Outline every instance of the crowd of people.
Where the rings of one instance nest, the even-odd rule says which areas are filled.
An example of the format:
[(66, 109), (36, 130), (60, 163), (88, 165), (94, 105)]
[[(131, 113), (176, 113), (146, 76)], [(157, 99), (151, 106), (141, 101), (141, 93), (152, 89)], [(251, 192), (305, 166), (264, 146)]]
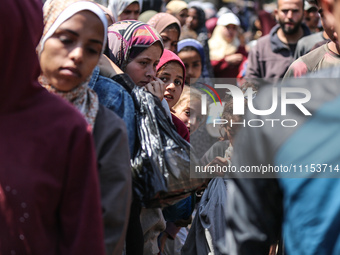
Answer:
[[(335, 0), (278, 0), (275, 9), (271, 10), (241, 3), (230, 3), (220, 8), (209, 2), (176, 0), (163, 0), (159, 10), (143, 10), (143, 0), (109, 0), (105, 6), (94, 0), (3, 0), (0, 12), (2, 38), (0, 42), (1, 61), (0, 107), (0, 254), (17, 255), (31, 254), (162, 255), (245, 255), (340, 254), (340, 208), (338, 175), (340, 155), (338, 144), (340, 77), (340, 46), (337, 35), (340, 31), (340, 3)], [(213, 175), (191, 176), (195, 164), (205, 166), (235, 167), (236, 171)], [(224, 123), (214, 133), (207, 125), (212, 114)], [(282, 171), (263, 172), (263, 166), (270, 168), (290, 166), (288, 176)], [(211, 111), (217, 107), (212, 100), (214, 92), (219, 98), (221, 107), (217, 115)], [(239, 171), (246, 167), (262, 169), (262, 174)], [(214, 89), (215, 83), (224, 83), (235, 89)], [(235, 112), (236, 106), (245, 109), (245, 116)], [(234, 96), (236, 88), (245, 93), (241, 98)], [(255, 121), (267, 124), (258, 126), (249, 125)], [(294, 121), (295, 125), (287, 127), (286, 121)], [(279, 106), (273, 95), (282, 101)]]

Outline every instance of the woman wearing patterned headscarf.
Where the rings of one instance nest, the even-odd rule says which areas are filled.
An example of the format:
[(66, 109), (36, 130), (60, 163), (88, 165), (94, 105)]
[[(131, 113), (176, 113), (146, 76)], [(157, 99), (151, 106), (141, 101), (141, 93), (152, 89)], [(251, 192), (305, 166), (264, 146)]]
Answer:
[(98, 172), (101, 191), (101, 201), (103, 217), (105, 245), (107, 254), (121, 254), (123, 250), (131, 200), (131, 178), (130, 161), (126, 128), (123, 121), (113, 112), (99, 104), (97, 95), (88, 85), (92, 72), (97, 64), (105, 46), (107, 35), (107, 20), (104, 13), (94, 2), (86, 0), (51, 0), (44, 5), (44, 17), (45, 25), (43, 35), (39, 47), (39, 55), (42, 72), (40, 79), (42, 85), (50, 92), (58, 95), (74, 105), (84, 117), (93, 133), (97, 156)]
[[(143, 87), (161, 100), (163, 106), (168, 106), (166, 100), (163, 100), (165, 87), (163, 82), (156, 76), (156, 67), (163, 52), (163, 45), (161, 37), (153, 27), (144, 23), (137, 21), (122, 21), (114, 24), (108, 29), (108, 37), (109, 57), (125, 74), (129, 75), (136, 86)], [(126, 246), (128, 254), (157, 254), (159, 250), (157, 242), (157, 238), (161, 232), (165, 229), (165, 223), (161, 209), (157, 208), (153, 209), (142, 209), (138, 203), (135, 203), (131, 210), (132, 217), (130, 219)], [(141, 226), (142, 235), (141, 239), (145, 247), (138, 250), (140, 237), (138, 232), (139, 230), (138, 225)]]

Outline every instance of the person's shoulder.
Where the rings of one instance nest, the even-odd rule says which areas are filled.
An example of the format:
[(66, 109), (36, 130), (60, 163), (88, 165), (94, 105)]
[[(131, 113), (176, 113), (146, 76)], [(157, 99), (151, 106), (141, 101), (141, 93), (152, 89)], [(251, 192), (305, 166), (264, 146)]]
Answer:
[(73, 126), (87, 126), (87, 123), (84, 118), (78, 110), (70, 103), (64, 99), (54, 94), (50, 93), (46, 90), (47, 91), (43, 91), (43, 95), (40, 100), (39, 105), (41, 109), (39, 116), (41, 119), (45, 115), (49, 115), (49, 125), (56, 124), (58, 123), (59, 125), (64, 126), (65, 129), (69, 128)]
[(95, 127), (100, 125), (101, 126), (103, 125), (111, 127), (111, 129), (126, 129), (125, 124), (125, 123), (122, 118), (121, 118), (113, 111), (103, 106), (104, 105), (99, 104), (99, 107), (96, 118), (96, 122)]
[(268, 43), (270, 40), (271, 35), (269, 34), (266, 35), (261, 37), (257, 40), (257, 46), (259, 44)]

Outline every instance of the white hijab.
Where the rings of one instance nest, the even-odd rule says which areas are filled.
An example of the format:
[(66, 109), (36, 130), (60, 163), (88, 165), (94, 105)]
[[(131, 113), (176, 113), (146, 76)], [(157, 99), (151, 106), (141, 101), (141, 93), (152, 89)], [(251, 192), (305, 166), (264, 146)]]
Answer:
[(139, 3), (140, 11), (142, 10), (142, 6), (143, 0), (109, 0), (109, 4), (108, 7), (111, 11), (113, 15), (116, 22), (118, 21), (118, 16), (121, 15), (124, 10), (131, 4), (135, 2)]

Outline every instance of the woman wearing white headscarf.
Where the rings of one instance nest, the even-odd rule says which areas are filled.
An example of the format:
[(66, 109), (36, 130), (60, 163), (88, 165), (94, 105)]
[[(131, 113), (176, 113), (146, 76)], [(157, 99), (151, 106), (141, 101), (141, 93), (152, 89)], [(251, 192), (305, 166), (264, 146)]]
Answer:
[(142, 9), (142, 5), (143, 1), (141, 0), (110, 0), (109, 3), (108, 7), (111, 11), (115, 20), (115, 21), (130, 20), (138, 20), (139, 15)]
[(210, 38), (208, 42), (210, 51), (210, 59), (214, 72), (215, 78), (236, 78), (239, 72), (239, 68), (242, 62), (246, 60), (247, 56), (247, 53), (244, 46), (240, 45), (240, 43), (237, 37), (237, 30), (240, 25), (240, 21), (236, 15), (230, 12), (225, 14), (221, 15), (217, 22), (217, 25), (213, 32), (211, 39)]

